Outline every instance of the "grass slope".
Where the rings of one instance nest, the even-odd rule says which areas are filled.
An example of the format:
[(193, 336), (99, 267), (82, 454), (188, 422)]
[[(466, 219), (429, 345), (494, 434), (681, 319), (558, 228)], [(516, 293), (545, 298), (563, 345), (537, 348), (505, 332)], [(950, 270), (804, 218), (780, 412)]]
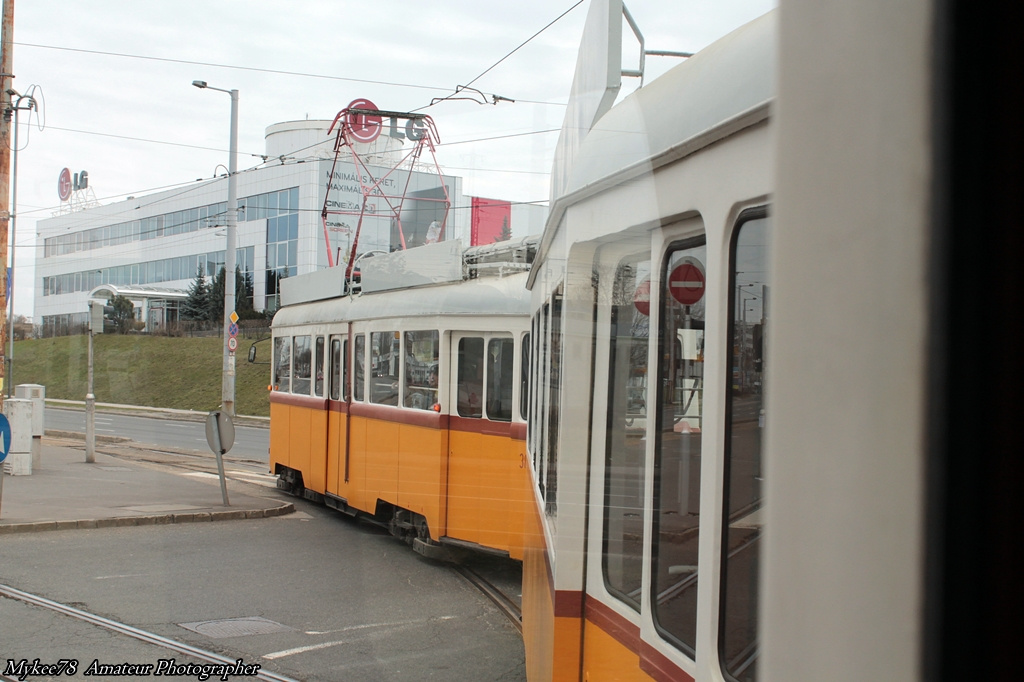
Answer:
[[(104, 334), (95, 337), (94, 362), (94, 391), (98, 402), (208, 411), (220, 406), (222, 373), (222, 340), (216, 337), (200, 338), (179, 338), (133, 335)], [(83, 335), (15, 342), (14, 380), (19, 384), (33, 383), (46, 386), (46, 398), (84, 400), (87, 388), (88, 339)], [(268, 384), (269, 380), (269, 364), (248, 364), (246, 359), (251, 340), (239, 339), (236, 368), (236, 415), (269, 416)], [(269, 361), (270, 346), (269, 342), (258, 346), (261, 361)]]

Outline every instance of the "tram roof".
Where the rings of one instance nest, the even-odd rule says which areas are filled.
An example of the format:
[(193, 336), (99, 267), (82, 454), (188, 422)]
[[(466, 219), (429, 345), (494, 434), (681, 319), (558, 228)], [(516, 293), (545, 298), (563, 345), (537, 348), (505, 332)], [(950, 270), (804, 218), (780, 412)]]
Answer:
[(567, 194), (583, 189), (599, 180), (647, 163), (678, 146), (764, 105), (772, 99), (775, 91), (775, 28), (774, 13), (769, 13), (733, 31), (630, 95), (597, 121), (585, 139), (574, 162)]
[(360, 320), (464, 315), (473, 316), (528, 316), (530, 312), (530, 298), (525, 286), (526, 272), (500, 277), (484, 277), (453, 283), (421, 286), (412, 288), (344, 296), (283, 307), (275, 315), (272, 326), (276, 328), (315, 324), (327, 324)]
[(538, 253), (541, 260), (568, 207), (611, 186), (618, 185), (680, 159), (716, 141), (767, 118), (769, 106), (775, 95), (776, 13), (772, 11), (726, 35), (627, 97), (596, 122), (584, 139), (573, 161), (568, 183), (563, 194), (552, 198), (552, 206)]

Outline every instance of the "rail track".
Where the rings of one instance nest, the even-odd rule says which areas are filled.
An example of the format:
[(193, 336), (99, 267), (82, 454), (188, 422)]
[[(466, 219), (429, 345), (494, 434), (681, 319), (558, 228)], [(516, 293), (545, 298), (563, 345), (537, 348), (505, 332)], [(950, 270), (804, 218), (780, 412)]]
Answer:
[[(0, 585), (0, 597), (12, 599), (62, 614), (67, 617), (82, 621), (190, 658), (190, 662), (181, 664), (186, 665), (196, 662), (204, 666), (210, 666), (209, 671), (221, 666), (236, 666), (236, 661), (228, 657), (101, 616), (4, 585)], [(256, 679), (274, 682), (298, 682), (294, 679), (266, 670), (260, 669), (252, 676)], [(219, 678), (223, 673), (210, 673), (210, 679)], [(0, 678), (6, 680), (11, 678), (4, 676)]]

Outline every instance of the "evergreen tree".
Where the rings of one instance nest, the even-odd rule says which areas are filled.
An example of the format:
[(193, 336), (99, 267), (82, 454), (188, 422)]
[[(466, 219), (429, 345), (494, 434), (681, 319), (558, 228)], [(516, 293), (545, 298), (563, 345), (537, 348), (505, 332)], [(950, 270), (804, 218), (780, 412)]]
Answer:
[(236, 266), (235, 289), (236, 297), (235, 309), (241, 319), (252, 319), (254, 310), (253, 305), (253, 296), (254, 290), (252, 277), (250, 272), (243, 273)]
[(188, 296), (184, 302), (181, 312), (182, 319), (199, 321), (208, 319), (209, 297), (210, 293), (209, 288), (200, 266), (197, 270), (196, 276), (189, 288), (188, 292)]
[(210, 287), (207, 310), (208, 314), (207, 320), (222, 323), (224, 318), (225, 278), (225, 268), (221, 267), (213, 281)]
[(512, 235), (509, 223), (508, 217), (503, 217), (503, 220), (500, 234), (495, 238), (495, 242), (507, 241), (511, 239)]
[(134, 304), (129, 298), (118, 295), (109, 298), (107, 305), (113, 308), (112, 318), (116, 325), (117, 333), (124, 334), (131, 330), (135, 319), (135, 308)]

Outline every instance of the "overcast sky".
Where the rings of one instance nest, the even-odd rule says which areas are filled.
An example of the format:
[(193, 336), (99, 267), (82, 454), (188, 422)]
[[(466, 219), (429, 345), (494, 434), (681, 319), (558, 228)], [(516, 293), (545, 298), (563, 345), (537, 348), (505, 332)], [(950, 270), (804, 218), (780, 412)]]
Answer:
[[(15, 313), (33, 315), (35, 220), (50, 217), (58, 206), (57, 179), (62, 168), (88, 171), (89, 183), (101, 204), (213, 177), (218, 164), (227, 165), (230, 101), (227, 94), (193, 88), (192, 80), (205, 80), (213, 87), (239, 90), (239, 170), (260, 165), (266, 127), (285, 120), (331, 119), (356, 97), (370, 98), (380, 109), (412, 111), (470, 82), (575, 4), (575, 0), (522, 0), (501, 3), (476, 0), (393, 1), (373, 4), (343, 0), (295, 0), (286, 3), (261, 0), (179, 0), (169, 4), (132, 0), (14, 0), (14, 89), (25, 95), (33, 84), (45, 121), (22, 114), (19, 130)], [(433, 116), (442, 141), (437, 157), (445, 172), (464, 177), (464, 194), (520, 201), (546, 201), (553, 145), (560, 127), (589, 0), (585, 1), (474, 83), (475, 88), (517, 101), (492, 106), (453, 100), (423, 110)], [(627, 0), (626, 4), (644, 35), (648, 49), (694, 51), (774, 7), (774, 0)], [(648, 57), (648, 80), (678, 62), (673, 58)], [(628, 38), (623, 51), (625, 68), (636, 68), (635, 42)], [(622, 92), (634, 90), (636, 79), (627, 79)]]

